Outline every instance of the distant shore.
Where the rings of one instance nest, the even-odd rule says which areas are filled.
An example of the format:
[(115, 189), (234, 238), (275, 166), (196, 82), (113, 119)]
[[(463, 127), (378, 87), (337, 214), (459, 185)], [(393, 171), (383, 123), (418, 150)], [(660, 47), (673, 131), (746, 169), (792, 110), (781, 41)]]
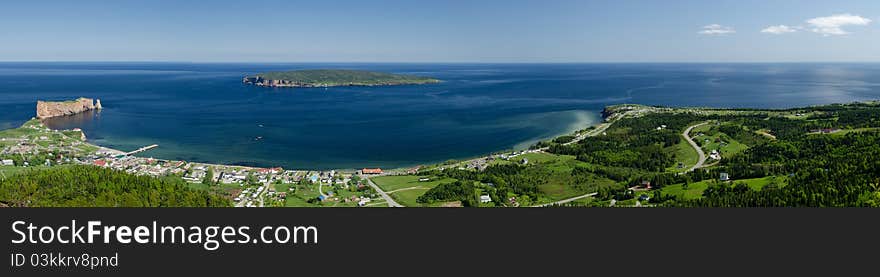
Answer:
[(385, 86), (408, 85), (417, 85), (435, 83), (441, 82), (432, 78), (416, 76), (357, 70), (317, 69), (313, 70), (300, 70), (292, 71), (260, 73), (253, 76), (246, 76), (242, 79), (242, 83), (265, 87), (292, 88), (312, 88), (329, 87), (352, 86)]

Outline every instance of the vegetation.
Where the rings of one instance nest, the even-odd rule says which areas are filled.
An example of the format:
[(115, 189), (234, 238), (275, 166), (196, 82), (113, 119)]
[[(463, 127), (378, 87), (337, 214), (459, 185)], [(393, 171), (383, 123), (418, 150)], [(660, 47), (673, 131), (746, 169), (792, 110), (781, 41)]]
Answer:
[(638, 118), (627, 118), (620, 120), (606, 131), (607, 135), (591, 137), (574, 144), (551, 146), (549, 152), (559, 154), (576, 156), (578, 160), (593, 164), (614, 167), (626, 167), (655, 172), (662, 172), (676, 163), (675, 155), (666, 148), (676, 147), (683, 139), (680, 134), (689, 125), (702, 119), (699, 117), (685, 113), (661, 113)]
[[(527, 164), (513, 163), (496, 163), (481, 171), (462, 169), (448, 169), (441, 171), (427, 171), (423, 173), (454, 179), (472, 184), (485, 195), (489, 195), (494, 203), (506, 205), (511, 204), (509, 198), (515, 199), (514, 205), (526, 206), (530, 205), (556, 201), (596, 191), (601, 188), (618, 186), (615, 181), (594, 173), (590, 168), (588, 164), (575, 160), (573, 156), (565, 156), (542, 153), (530, 153), (521, 156), (531, 161)], [(467, 205), (466, 201), (462, 200), (463, 204)]]
[(450, 201), (461, 201), (464, 207), (468, 207), (477, 206), (479, 202), (477, 198), (476, 190), (474, 184), (470, 182), (466, 182), (456, 181), (458, 182), (438, 185), (417, 198), (417, 202), (422, 203), (431, 203), (439, 201), (447, 202)]
[[(880, 106), (876, 103), (855, 103), (784, 110), (726, 109), (656, 109), (639, 115), (622, 117), (601, 134), (572, 143), (574, 137), (566, 136), (545, 142), (532, 148), (548, 147), (548, 153), (530, 153), (505, 160), (490, 161), (484, 170), (451, 168), (421, 172), (456, 179), (460, 182), (436, 188), (419, 198), (421, 202), (457, 200), (471, 206), (471, 186), (481, 194), (489, 194), (496, 203), (507, 206), (515, 198), (522, 205), (545, 203), (568, 196), (597, 192), (596, 197), (566, 203), (565, 206), (609, 206), (616, 201), (616, 206), (648, 205), (653, 206), (763, 207), (770, 206), (850, 207), (880, 205), (880, 143)], [(710, 123), (693, 129), (690, 134), (704, 152), (718, 151), (721, 160), (711, 159), (701, 168), (691, 172), (685, 171), (696, 163), (696, 152), (681, 136), (687, 127), (704, 122)]]
[[(877, 206), (880, 187), (880, 164), (876, 158), (880, 151), (880, 106), (874, 103), (857, 103), (786, 110), (711, 111), (701, 110), (652, 115), (624, 120), (620, 122), (642, 121), (638, 124), (621, 124), (610, 129), (607, 137), (589, 138), (576, 147), (564, 148), (557, 146), (553, 150), (578, 155), (591, 155), (599, 151), (595, 145), (626, 146), (615, 152), (625, 157), (614, 159), (592, 159), (597, 174), (634, 186), (646, 181), (652, 183), (652, 192), (631, 192), (624, 188), (601, 189), (598, 200), (628, 200), (639, 194), (648, 194), (652, 205), (667, 206), (753, 207), (778, 206), (840, 207), (851, 206)], [(698, 140), (704, 150), (719, 150), (723, 158), (705, 168), (684, 174), (664, 172), (643, 162), (625, 159), (626, 150), (647, 156), (641, 147), (668, 147), (668, 143), (659, 139), (661, 133), (649, 134), (649, 126), (663, 122), (671, 129), (680, 131), (679, 121), (693, 123), (711, 121), (710, 125), (695, 129), (705, 138)], [(658, 156), (659, 161), (671, 161), (669, 156)], [(679, 151), (668, 151), (666, 155), (676, 156)], [(729, 177), (730, 181), (719, 179), (723, 175)], [(654, 144), (637, 143), (645, 140)]]
[(261, 73), (255, 76), (268, 80), (274, 80), (287, 81), (302, 86), (364, 86), (387, 85), (420, 84), (435, 83), (440, 81), (432, 78), (417, 76), (355, 70), (341, 70), (319, 69), (317, 70), (304, 70)]
[(454, 182), (457, 180), (450, 178), (443, 178), (432, 176), (403, 175), (401, 176), (381, 176), (372, 178), (373, 182), (397, 201), (405, 206), (422, 206), (423, 202), (418, 202), (417, 198), (429, 190), (441, 184)]
[(96, 167), (79, 165), (77, 166), (61, 166), (43, 170), (33, 170), (0, 180), (0, 204), (13, 207), (222, 207), (231, 206), (231, 202), (222, 196), (205, 191), (190, 189), (180, 178), (156, 178), (144, 176), (137, 176), (118, 171)]

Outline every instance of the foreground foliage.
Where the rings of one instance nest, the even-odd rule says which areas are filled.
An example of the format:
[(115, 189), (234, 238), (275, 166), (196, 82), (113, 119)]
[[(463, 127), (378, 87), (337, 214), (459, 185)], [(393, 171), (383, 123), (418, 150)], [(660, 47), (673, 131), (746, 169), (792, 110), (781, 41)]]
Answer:
[(189, 189), (180, 178), (156, 178), (145, 176), (137, 176), (117, 171), (91, 166), (61, 166), (43, 170), (33, 170), (0, 180), (0, 204), (15, 207), (222, 207), (231, 206), (231, 201), (208, 191)]

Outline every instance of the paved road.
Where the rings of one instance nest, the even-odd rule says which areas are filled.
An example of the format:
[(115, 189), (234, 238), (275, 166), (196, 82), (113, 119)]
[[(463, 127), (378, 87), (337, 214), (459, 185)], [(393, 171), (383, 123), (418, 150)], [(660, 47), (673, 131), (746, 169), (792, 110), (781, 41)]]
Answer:
[(532, 206), (533, 207), (545, 207), (553, 205), (562, 204), (574, 201), (580, 199), (597, 195), (597, 193), (591, 193), (587, 194), (562, 200), (550, 203), (543, 204)]
[(329, 196), (324, 193), (322, 189), (323, 188), (323, 184), (322, 181), (319, 180), (317, 184), (318, 184), (319, 192), (319, 194), (323, 196), (325, 199), (329, 197)]
[(598, 124), (596, 128), (585, 133), (577, 137), (573, 140), (569, 142), (562, 144), (564, 145), (568, 145), (576, 143), (586, 138), (587, 137), (591, 137), (596, 136), (606, 131), (613, 123), (614, 122), (604, 122), (606, 123), (602, 123)]
[(265, 199), (264, 199), (268, 193), (268, 188), (269, 190), (270, 183), (267, 182), (267, 183), (262, 186), (263, 188), (262, 192), (259, 195), (258, 193), (257, 199), (259, 200), (259, 204), (258, 207), (264, 207), (265, 205)]
[(696, 127), (708, 124), (708, 121), (703, 123), (697, 124), (689, 127), (681, 134), (686, 140), (697, 152), (699, 157), (697, 163), (691, 168), (687, 171), (693, 171), (698, 168), (701, 168), (707, 159), (705, 154), (701, 148), (692, 140), (690, 136), (690, 132)]
[[(607, 130), (614, 122), (604, 122), (597, 125), (595, 129), (591, 130), (580, 135), (573, 139), (573, 140), (562, 144), (565, 145), (569, 145), (577, 143), (582, 140), (588, 137), (598, 136)], [(545, 151), (549, 150), (549, 146), (537, 149), (539, 151)]]
[(368, 184), (379, 193), (382, 198), (387, 202), (389, 207), (404, 207), (404, 206), (398, 203), (378, 186), (368, 177), (364, 176), (360, 176), (365, 179), (366, 179)]

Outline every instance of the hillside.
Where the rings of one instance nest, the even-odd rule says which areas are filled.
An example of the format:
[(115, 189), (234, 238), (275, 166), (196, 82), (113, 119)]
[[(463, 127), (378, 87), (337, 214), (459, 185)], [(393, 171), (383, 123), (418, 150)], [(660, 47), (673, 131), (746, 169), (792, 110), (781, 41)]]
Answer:
[[(433, 179), (453, 179), (457, 182), (435, 187), (415, 196), (427, 203), (456, 200), (474, 203), (476, 195), (487, 195), (491, 202), (470, 206), (531, 206), (549, 203), (566, 206), (631, 207), (846, 207), (880, 206), (880, 164), (876, 158), (880, 153), (880, 106), (875, 101), (777, 110), (745, 109), (670, 108), (633, 105), (612, 106), (605, 110), (606, 128), (594, 136), (582, 136), (584, 132), (599, 128), (592, 127), (573, 135), (539, 143), (526, 154), (516, 152), (471, 160), (436, 168), (428, 167), (416, 174)], [(706, 155), (706, 163), (698, 162), (697, 149)], [(695, 141), (692, 147), (684, 137)]]
[(322, 87), (345, 86), (372, 86), (403, 85), (436, 83), (440, 80), (426, 77), (407, 75), (393, 74), (378, 72), (354, 70), (341, 70), (320, 69), (316, 70), (304, 70), (260, 73), (254, 76), (249, 76), (244, 78), (243, 83), (269, 87)]
[(0, 206), (9, 207), (228, 207), (232, 205), (229, 200), (211, 192), (191, 189), (179, 178), (159, 178), (132, 175), (124, 172), (91, 166), (79, 165), (75, 166), (58, 166), (47, 169), (26, 171), (7, 178), (0, 178)]

